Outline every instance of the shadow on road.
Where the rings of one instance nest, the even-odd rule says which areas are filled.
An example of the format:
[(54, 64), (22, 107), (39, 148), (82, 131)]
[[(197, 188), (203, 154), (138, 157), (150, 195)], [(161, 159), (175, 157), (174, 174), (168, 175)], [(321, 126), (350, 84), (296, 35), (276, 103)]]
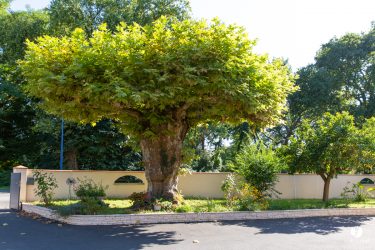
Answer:
[(366, 221), (371, 220), (371, 217), (361, 216), (351, 216), (349, 217), (324, 217), (304, 218), (288, 219), (266, 220), (258, 220), (235, 222), (224, 222), (220, 224), (225, 225), (237, 225), (256, 228), (261, 231), (256, 234), (288, 234), (311, 233), (315, 233), (321, 235), (325, 235), (333, 233), (340, 232), (342, 228), (349, 227), (355, 227), (360, 226)]
[(4, 212), (4, 210), (0, 212), (0, 239), (7, 239), (0, 243), (0, 249), (9, 249), (31, 250), (70, 249), (89, 250), (98, 249), (102, 250), (111, 249), (139, 249), (164, 245), (171, 245), (171, 247), (181, 241), (176, 235), (176, 231), (152, 231), (149, 226), (74, 226), (64, 224), (60, 226), (56, 222), (51, 223), (49, 220), (25, 217), (13, 212)]
[(146, 246), (157, 245), (166, 245), (175, 244), (182, 240), (176, 238), (176, 231), (149, 231), (150, 226), (146, 225), (141, 226), (120, 226), (108, 228), (106, 231), (105, 237), (108, 237), (112, 241), (116, 240), (120, 242), (128, 241), (135, 242), (139, 242), (135, 248), (141, 248)]

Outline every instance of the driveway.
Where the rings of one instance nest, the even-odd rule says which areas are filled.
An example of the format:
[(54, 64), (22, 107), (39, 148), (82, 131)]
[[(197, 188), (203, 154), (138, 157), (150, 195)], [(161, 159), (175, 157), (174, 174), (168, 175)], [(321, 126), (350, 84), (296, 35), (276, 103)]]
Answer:
[(56, 250), (69, 249), (76, 250), (139, 249), (223, 249), (289, 249), (374, 249), (375, 239), (374, 235), (375, 229), (375, 218), (369, 217), (339, 217), (263, 220), (218, 223), (195, 223), (185, 224), (181, 223), (171, 224), (129, 226), (79, 226), (63, 225), (21, 216), (13, 212), (4, 211), (0, 213), (0, 249), (7, 250)]
[(9, 209), (9, 190), (0, 190), (0, 209)]

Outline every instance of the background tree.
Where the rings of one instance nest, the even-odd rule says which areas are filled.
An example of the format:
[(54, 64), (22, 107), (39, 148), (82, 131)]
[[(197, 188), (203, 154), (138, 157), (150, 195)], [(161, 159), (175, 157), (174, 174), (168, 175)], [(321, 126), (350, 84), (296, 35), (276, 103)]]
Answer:
[(228, 155), (227, 148), (224, 144), (227, 143), (230, 138), (229, 129), (229, 125), (218, 122), (210, 122), (208, 123), (203, 123), (196, 127), (190, 129), (184, 141), (184, 162), (193, 170), (199, 172), (205, 172), (209, 171), (214, 172), (223, 171), (227, 170), (226, 165), (226, 159)]
[(0, 1), (0, 6), (1, 10), (0, 15), (0, 185), (8, 185), (11, 169), (18, 164), (23, 164), (33, 166), (40, 151), (39, 137), (39, 133), (34, 133), (32, 128), (35, 124), (35, 109), (30, 99), (22, 92), (21, 87), (23, 83), (23, 79), (15, 65), (15, 61), (24, 56), (25, 41), (27, 36), (31, 41), (38, 36), (45, 34), (48, 24), (48, 17), (46, 13), (42, 11), (23, 11), (9, 12), (8, 7), (9, 1)]
[(76, 28), (83, 28), (88, 35), (91, 35), (94, 30), (102, 23), (107, 23), (109, 29), (115, 31), (116, 26), (121, 22), (131, 24), (135, 22), (141, 25), (149, 24), (159, 18), (163, 15), (167, 16), (171, 16), (181, 20), (188, 18), (190, 14), (190, 8), (189, 1), (185, 0), (99, 0), (52, 0), (48, 9), (51, 17), (51, 26), (55, 34), (64, 34), (69, 33)]
[(356, 34), (347, 34), (340, 38), (333, 38), (327, 43), (322, 45), (315, 58), (315, 63), (302, 68), (296, 73), (300, 76), (296, 81), (299, 90), (288, 97), (288, 102), (289, 112), (285, 114), (284, 122), (272, 129), (267, 131), (266, 136), (276, 144), (281, 144), (286, 145), (291, 137), (304, 119), (318, 119), (326, 112), (332, 113), (346, 111), (355, 117), (356, 124), (359, 125), (366, 119), (375, 115), (374, 103), (375, 79), (374, 69), (375, 34), (375, 28), (374, 24), (368, 33)]
[(369, 148), (369, 143), (361, 143), (359, 135), (359, 130), (355, 127), (354, 118), (346, 112), (333, 114), (326, 113), (321, 119), (311, 120), (304, 120), (301, 126), (297, 129), (295, 134), (291, 138), (290, 144), (284, 148), (286, 154), (286, 158), (293, 172), (309, 172), (318, 174), (324, 182), (323, 201), (328, 201), (329, 197), (329, 188), (331, 180), (340, 173), (348, 173), (353, 172), (362, 166), (371, 159), (369, 154), (364, 154)]
[(199, 123), (211, 120), (219, 120), (225, 122), (239, 122), (243, 119), (260, 126), (275, 123), (284, 107), (286, 96), (293, 91), (293, 76), (279, 59), (269, 63), (266, 56), (260, 56), (251, 52), (255, 42), (248, 40), (243, 28), (231, 25), (225, 26), (217, 20), (210, 23), (187, 20), (182, 22), (172, 19), (162, 18), (150, 26), (120, 26), (117, 32), (112, 33), (103, 26), (88, 40), (82, 30), (76, 30), (71, 36), (62, 38), (44, 37), (38, 39), (37, 43), (28, 42), (27, 55), (21, 65), (28, 83), (27, 89), (30, 94), (43, 100), (43, 108), (54, 114), (63, 116), (67, 119), (84, 122), (95, 122), (105, 117), (119, 121), (118, 125), (124, 133), (131, 134), (140, 142), (148, 186), (148, 191), (151, 196), (173, 199), (177, 191), (177, 174), (182, 158), (182, 143), (189, 129)]
[(0, 0), (0, 15), (2, 15), (7, 14), (7, 10), (9, 7), (11, 0)]

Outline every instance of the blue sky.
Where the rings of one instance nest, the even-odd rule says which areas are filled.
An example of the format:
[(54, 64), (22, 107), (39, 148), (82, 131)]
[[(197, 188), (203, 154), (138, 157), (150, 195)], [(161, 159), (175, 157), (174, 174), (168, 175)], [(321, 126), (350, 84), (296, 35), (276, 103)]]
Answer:
[[(258, 38), (258, 44), (255, 50), (260, 53), (267, 53), (272, 57), (282, 57), (289, 60), (289, 62), (295, 70), (310, 63), (312, 63), (316, 52), (323, 43), (328, 42), (333, 36), (341, 36), (348, 32), (365, 32), (369, 30), (371, 26), (371, 22), (375, 20), (375, 0), (269, 0), (190, 0), (194, 17), (210, 19), (214, 17), (218, 17), (223, 21), (227, 23), (236, 23), (246, 27), (250, 38)], [(14, 0), (11, 6), (13, 10), (25, 9), (26, 5), (34, 9), (42, 8), (48, 6), (49, 0)]]

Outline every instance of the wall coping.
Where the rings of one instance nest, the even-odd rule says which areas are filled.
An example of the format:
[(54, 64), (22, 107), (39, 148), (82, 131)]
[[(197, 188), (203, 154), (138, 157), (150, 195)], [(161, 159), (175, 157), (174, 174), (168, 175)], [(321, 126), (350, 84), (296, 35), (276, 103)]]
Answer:
[[(23, 169), (36, 170), (40, 170), (48, 172), (60, 172), (64, 173), (75, 172), (84, 172), (82, 173), (89, 172), (99, 172), (103, 173), (105, 172), (114, 173), (118, 173), (122, 172), (127, 173), (143, 173), (146, 171), (135, 171), (129, 170), (131, 171), (125, 170), (68, 170), (48, 169), (38, 169), (30, 168), (20, 165), (13, 168), (14, 169)], [(317, 176), (317, 174), (311, 173), (299, 173), (293, 174), (283, 173), (279, 173), (276, 175), (283, 176), (305, 176), (303, 175), (310, 176)], [(200, 174), (204, 175), (209, 174), (229, 174), (234, 172), (190, 172), (193, 174)], [(375, 178), (375, 174), (339, 174), (336, 176), (374, 176)], [(188, 175), (190, 174), (185, 174)]]
[(29, 168), (21, 165), (19, 165), (12, 168), (15, 169), (27, 169)]
[(46, 218), (58, 221), (66, 224), (86, 226), (91, 225), (124, 225), (147, 224), (178, 223), (201, 222), (233, 221), (238, 220), (278, 219), (289, 218), (321, 217), (334, 216), (375, 216), (375, 208), (342, 208), (320, 209), (288, 210), (278, 210), (254, 212), (249, 211), (237, 212), (218, 212), (196, 213), (172, 213), (138, 214), (125, 214), (103, 215), (74, 215), (66, 217), (61, 216), (51, 209), (30, 204), (22, 203), (22, 210), (28, 213), (34, 213)]

